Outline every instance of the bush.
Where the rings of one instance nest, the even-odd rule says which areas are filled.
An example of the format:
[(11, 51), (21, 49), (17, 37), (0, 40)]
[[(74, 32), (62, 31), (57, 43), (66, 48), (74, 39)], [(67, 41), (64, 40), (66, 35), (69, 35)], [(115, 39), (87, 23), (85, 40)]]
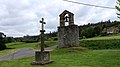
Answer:
[(0, 50), (6, 49), (5, 40), (3, 37), (0, 37)]
[(114, 39), (112, 40), (81, 40), (80, 42), (80, 46), (89, 48), (90, 49), (120, 49), (120, 40), (118, 39)]
[(5, 43), (8, 43), (15, 42), (15, 39), (12, 37), (6, 37), (5, 39)]
[(39, 42), (36, 40), (27, 40), (25, 41), (22, 42), (30, 43)]
[(57, 41), (59, 39), (56, 37), (52, 40)]

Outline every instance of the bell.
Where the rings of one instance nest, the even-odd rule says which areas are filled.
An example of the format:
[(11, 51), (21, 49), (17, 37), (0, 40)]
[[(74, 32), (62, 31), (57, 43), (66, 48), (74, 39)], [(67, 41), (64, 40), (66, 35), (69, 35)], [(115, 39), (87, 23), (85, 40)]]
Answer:
[(67, 16), (65, 16), (64, 19), (65, 22), (69, 22), (69, 17)]

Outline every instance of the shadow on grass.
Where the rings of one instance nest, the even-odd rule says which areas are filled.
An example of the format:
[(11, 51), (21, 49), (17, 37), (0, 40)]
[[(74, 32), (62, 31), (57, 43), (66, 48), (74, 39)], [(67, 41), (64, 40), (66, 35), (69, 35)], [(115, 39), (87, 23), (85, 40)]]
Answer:
[(16, 49), (14, 48), (5, 48), (7, 49), (0, 50), (1, 51), (12, 49)]

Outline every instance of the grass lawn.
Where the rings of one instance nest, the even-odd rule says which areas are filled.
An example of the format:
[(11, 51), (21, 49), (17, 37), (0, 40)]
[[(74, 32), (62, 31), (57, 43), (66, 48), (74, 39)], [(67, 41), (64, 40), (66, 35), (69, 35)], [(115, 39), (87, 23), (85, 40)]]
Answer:
[(109, 36), (96, 37), (84, 39), (81, 40), (105, 40), (116, 39), (120, 39), (120, 35), (116, 35), (112, 36), (113, 35)]
[(8, 54), (16, 51), (18, 49), (8, 49), (0, 51), (0, 57), (4, 56)]
[(36, 48), (39, 43), (40, 42), (31, 43), (19, 42), (12, 42), (14, 43), (10, 43), (6, 44), (8, 48), (18, 49), (21, 48)]
[(100, 37), (96, 37), (83, 39), (80, 40), (80, 46), (89, 48), (90, 49), (120, 49), (120, 34), (115, 34), (113, 35), (104, 36)]
[[(21, 42), (12, 42), (14, 43), (10, 43), (6, 44), (8, 48), (13, 48), (17, 49), (22, 48), (32, 48), (36, 49), (40, 46), (40, 42), (29, 43)], [(45, 46), (47, 47), (52, 46), (57, 44), (57, 41), (45, 41)]]
[(80, 40), (80, 46), (85, 47), (91, 49), (120, 49), (120, 39), (110, 39), (108, 40)]
[(0, 61), (0, 67), (119, 67), (120, 65), (120, 52), (94, 52), (87, 49), (75, 48), (69, 48), (65, 49), (58, 49), (54, 50), (51, 54), (51, 59), (54, 60), (54, 63), (41, 66), (33, 66), (29, 64), (34, 60), (34, 55), (33, 57), (29, 57), (20, 59), (5, 61)]
[[(53, 51), (52, 51), (51, 55), (51, 59), (54, 60), (54, 63), (41, 66), (33, 66), (29, 64), (33, 61), (34, 61), (34, 56), (30, 57), (28, 57), (20, 59), (10, 60), (4, 61), (0, 61), (0, 67), (120, 67), (120, 52), (93, 52), (92, 50), (95, 49), (120, 49), (120, 36), (116, 35), (117, 36), (111, 36), (99, 37), (86, 39), (80, 40), (80, 45), (87, 48), (90, 48), (91, 50), (87, 49), (79, 48), (70, 48), (56, 49)], [(18, 49), (23, 48), (32, 48), (37, 49), (38, 45), (39, 47), (39, 42), (35, 43), (29, 43), (18, 42), (14, 43), (10, 43), (6, 45), (10, 48)], [(58, 43), (55, 41), (46, 41), (45, 44), (48, 48), (48, 46), (56, 45)], [(4, 53), (2, 52), (0, 53), (3, 53), (3, 56), (6, 51), (7, 53), (7, 49), (5, 52), (3, 49)]]

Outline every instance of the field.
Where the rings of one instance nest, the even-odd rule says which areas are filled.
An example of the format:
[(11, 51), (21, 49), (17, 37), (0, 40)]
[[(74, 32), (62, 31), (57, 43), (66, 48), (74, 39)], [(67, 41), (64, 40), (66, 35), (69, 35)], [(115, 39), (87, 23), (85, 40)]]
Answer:
[(96, 37), (84, 39), (81, 40), (108, 40), (113, 39), (111, 40), (116, 39), (120, 39), (120, 34), (115, 34), (117, 35), (112, 35), (99, 37)]
[[(31, 43), (19, 42), (12, 42), (14, 43), (10, 43), (6, 44), (8, 48), (12, 48), (16, 49), (23, 48), (29, 48), (36, 49), (40, 46), (40, 42)], [(56, 45), (56, 41), (46, 41), (45, 43), (45, 47), (47, 47), (51, 46)]]
[(85, 47), (91, 49), (120, 49), (120, 39), (112, 39), (108, 40), (81, 40), (80, 42), (80, 46)]
[(120, 49), (120, 34), (115, 34), (117, 35), (112, 35), (100, 37), (89, 38), (80, 40), (80, 46), (85, 47), (91, 49)]
[(51, 54), (51, 59), (55, 61), (51, 64), (40, 66), (33, 66), (29, 64), (34, 60), (34, 55), (33, 57), (29, 57), (20, 59), (5, 61), (0, 61), (0, 67), (119, 67), (120, 65), (120, 52), (94, 52), (86, 49), (78, 48), (69, 48), (65, 49), (55, 49)]
[[(54, 49), (51, 53), (51, 58), (54, 62), (51, 64), (40, 66), (33, 66), (29, 64), (33, 61), (34, 61), (34, 56), (30, 57), (23, 58), (19, 59), (10, 60), (6, 61), (0, 61), (0, 67), (119, 67), (120, 65), (120, 53), (119, 51), (113, 52), (97, 52), (93, 51), (94, 49), (97, 50), (103, 49), (108, 50), (106, 49), (115, 50), (119, 50), (120, 48), (120, 36), (116, 35), (116, 36), (97, 37), (93, 38), (85, 39), (80, 40), (80, 47), (68, 48), (58, 49)], [(6, 45), (10, 48), (18, 49), (22, 48), (26, 48), (37, 49), (39, 45), (39, 43), (26, 43), (21, 42), (17, 43), (10, 43)], [(58, 43), (55, 41), (49, 41), (44, 43), (46, 43), (46, 46), (50, 46), (55, 45)], [(8, 50), (4, 51), (7, 52), (7, 51)]]

